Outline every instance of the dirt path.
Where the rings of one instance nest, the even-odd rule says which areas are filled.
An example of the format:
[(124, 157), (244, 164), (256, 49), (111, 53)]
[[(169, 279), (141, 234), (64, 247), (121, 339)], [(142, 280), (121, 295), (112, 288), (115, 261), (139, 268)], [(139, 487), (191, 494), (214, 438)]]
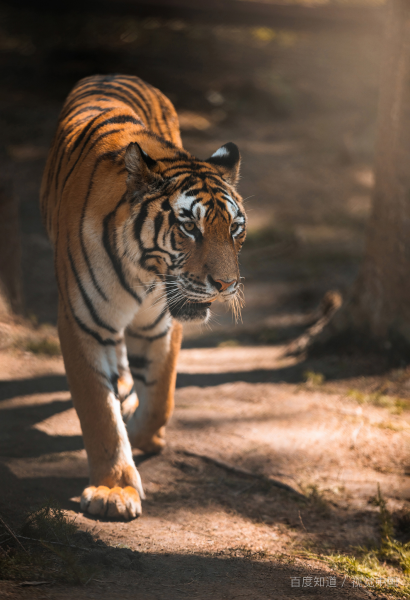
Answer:
[[(315, 595), (325, 598), (365, 598), (371, 593), (342, 578), (328, 579), (336, 574), (324, 563), (303, 558), (303, 551), (321, 552), (329, 548), (341, 552), (378, 538), (378, 509), (372, 503), (379, 483), (390, 511), (399, 511), (410, 502), (410, 477), (407, 471), (410, 422), (408, 414), (392, 415), (390, 409), (359, 404), (340, 389), (304, 384), (301, 369), (307, 366), (285, 357), (281, 346), (184, 349), (181, 355), (175, 413), (168, 430), (168, 448), (159, 456), (135, 455), (147, 495), (141, 519), (128, 523), (97, 522), (79, 512), (79, 494), (87, 482), (87, 467), (79, 423), (67, 391), (61, 358), (42, 358), (19, 352), (1, 356), (3, 382), (0, 388), (0, 467), (1, 511), (13, 522), (26, 508), (53, 496), (75, 519), (82, 529), (97, 528), (100, 539), (113, 546), (128, 547), (141, 553), (137, 569), (105, 574), (82, 589), (61, 586), (21, 589), (10, 583), (0, 585), (4, 597), (72, 598), (73, 593), (80, 598), (256, 598), (306, 598)], [(208, 456), (288, 484), (308, 497), (307, 501), (255, 477), (243, 477), (188, 453)], [(312, 587), (302, 587), (305, 577), (312, 577)]]

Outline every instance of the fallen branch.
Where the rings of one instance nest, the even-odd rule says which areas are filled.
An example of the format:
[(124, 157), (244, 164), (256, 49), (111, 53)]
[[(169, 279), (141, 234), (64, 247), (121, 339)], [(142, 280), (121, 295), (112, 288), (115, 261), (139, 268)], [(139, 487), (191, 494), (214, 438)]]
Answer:
[(27, 581), (19, 583), (19, 586), (25, 587), (28, 586), (33, 586), (48, 585), (52, 583), (53, 582), (45, 581)]
[(22, 539), (30, 541), (39, 543), (43, 545), (51, 544), (56, 545), (67, 547), (88, 552), (90, 551), (90, 549), (69, 544), (61, 543), (61, 542), (45, 540), (41, 540), (36, 538), (32, 538), (19, 535), (15, 537)]
[(333, 316), (338, 312), (342, 305), (342, 296), (337, 290), (332, 290), (327, 292), (323, 298), (319, 307), (314, 316), (313, 314), (311, 318), (316, 317), (315, 322), (300, 336), (291, 342), (287, 347), (286, 354), (289, 355), (299, 355), (309, 349), (314, 344), (323, 337), (323, 332), (326, 331), (326, 328), (332, 321)]
[(181, 449), (176, 451), (183, 455), (199, 458), (203, 460), (240, 476), (256, 478), (269, 484), (292, 493), (300, 498), (306, 499), (306, 496), (289, 485), (271, 477), (260, 473), (256, 473), (230, 464), (205, 454), (201, 454), (183, 449)]

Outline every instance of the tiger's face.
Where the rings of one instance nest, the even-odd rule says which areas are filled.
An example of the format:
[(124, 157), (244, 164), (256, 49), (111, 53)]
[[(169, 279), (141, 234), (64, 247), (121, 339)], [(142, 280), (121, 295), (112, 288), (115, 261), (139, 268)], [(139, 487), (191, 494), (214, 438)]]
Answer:
[(239, 171), (240, 158), (238, 148), (230, 142), (222, 147), (206, 161), (199, 161), (185, 154), (173, 162), (171, 167), (161, 161), (154, 161), (136, 144), (131, 144), (125, 155), (125, 162), (128, 173), (127, 187), (130, 201), (136, 213), (133, 229), (133, 235), (139, 247), (139, 263), (145, 270), (155, 274), (163, 283), (169, 311), (173, 317), (181, 321), (208, 319), (210, 304), (216, 300), (231, 302), (234, 306), (239, 302), (240, 284), (238, 255), (246, 235), (246, 217), (241, 198), (235, 189)]

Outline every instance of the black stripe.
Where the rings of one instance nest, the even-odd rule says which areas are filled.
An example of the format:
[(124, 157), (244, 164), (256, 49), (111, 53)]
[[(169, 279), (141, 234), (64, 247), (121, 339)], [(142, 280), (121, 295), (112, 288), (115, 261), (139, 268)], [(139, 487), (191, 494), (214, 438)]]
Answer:
[(132, 373), (132, 375), (134, 379), (139, 381), (148, 387), (148, 386), (152, 386), (156, 384), (157, 382), (156, 380), (149, 382), (147, 382), (145, 376), (141, 374)]
[(101, 162), (106, 159), (112, 158), (112, 153), (109, 152), (99, 156), (93, 168), (82, 210), (80, 222), (79, 236), (81, 249), (92, 281), (95, 288), (102, 298), (106, 301), (108, 301), (108, 299), (101, 288), (97, 280), (86, 249), (83, 234), (83, 228), (85, 217), (87, 207), (89, 198), (94, 181), (94, 176)]
[(121, 397), (122, 401), (126, 400), (129, 396), (132, 396), (130, 395), (136, 392), (135, 386), (133, 385), (130, 391), (124, 396)]
[(144, 224), (148, 214), (148, 203), (144, 203), (141, 207), (140, 211), (134, 223), (134, 234), (135, 238), (139, 243), (142, 248), (141, 235), (142, 228)]
[[(59, 136), (53, 149), (54, 156), (52, 165), (50, 167), (50, 172), (55, 178), (55, 192), (57, 193), (58, 189), (60, 172), (62, 165), (63, 158), (68, 154), (68, 147), (73, 138), (77, 135), (77, 131), (83, 122), (93, 123), (101, 114), (94, 116), (89, 122), (89, 116), (78, 122), (74, 123), (71, 127), (63, 128), (61, 132), (61, 138)], [(52, 177), (48, 185), (51, 187)], [(71, 155), (71, 151), (67, 158), (67, 161)]]
[(66, 148), (69, 135), (79, 127), (83, 121), (87, 121), (90, 117), (87, 117), (75, 123), (70, 127), (61, 127), (62, 116), (60, 115), (58, 124), (57, 131), (53, 140), (52, 149), (52, 157), (48, 171), (46, 191), (47, 196), (50, 190), (53, 178), (55, 174), (55, 167), (58, 160), (61, 148), (63, 148), (63, 157)]
[(112, 219), (120, 205), (126, 201), (127, 194), (125, 193), (114, 210), (105, 217), (103, 221), (103, 245), (109, 257), (115, 272), (122, 287), (141, 305), (141, 299), (134, 290), (132, 290), (125, 277), (121, 263), (117, 255), (113, 251), (111, 245), (108, 227), (109, 227), (109, 221)]
[(143, 106), (139, 106), (139, 103), (129, 94), (124, 90), (118, 88), (109, 84), (99, 88), (98, 87), (94, 88), (76, 96), (76, 101), (90, 96), (90, 90), (94, 93), (102, 93), (107, 98), (119, 100), (119, 101), (128, 106), (135, 112), (135, 108), (134, 103), (139, 109), (145, 118), (149, 121), (149, 117), (146, 112), (145, 108)]
[(165, 103), (162, 102), (162, 96), (161, 92), (159, 92), (155, 91), (161, 110), (161, 113), (163, 121), (167, 129), (168, 134), (171, 139), (172, 137), (172, 133), (168, 120), (168, 108)]
[(146, 369), (152, 361), (148, 360), (145, 356), (132, 355), (128, 355), (128, 361), (130, 368), (139, 369)]
[(121, 129), (115, 129), (104, 133), (99, 136), (93, 142), (87, 149), (84, 155), (82, 150), (77, 157), (74, 164), (71, 168), (66, 177), (62, 186), (62, 193), (64, 190), (67, 182), (73, 171), (77, 165), (80, 159), (82, 158), (84, 159), (95, 146), (97, 144), (103, 139), (108, 136), (117, 133), (121, 131)]
[[(126, 83), (121, 80), (117, 80), (117, 84), (124, 87), (129, 90), (133, 93), (133, 101), (139, 110), (143, 112), (144, 116), (148, 123), (152, 116), (152, 112), (151, 107), (144, 97), (140, 92), (140, 90), (135, 88), (132, 84)], [(149, 111), (149, 115), (147, 112), (147, 107)], [(133, 108), (135, 110), (134, 105)], [(135, 96), (137, 99), (136, 101)]]
[(157, 160), (159, 160), (166, 163), (169, 162), (175, 162), (180, 161), (185, 163), (189, 162), (193, 159), (183, 150), (178, 149), (176, 146), (173, 146), (176, 152), (175, 156), (171, 157), (164, 157)]
[(105, 111), (108, 110), (97, 105), (88, 105), (86, 106), (81, 108), (75, 112), (71, 114), (69, 118), (65, 121), (65, 128), (74, 118), (83, 113), (88, 112), (95, 110), (98, 110), (100, 113)]
[(154, 322), (148, 325), (141, 327), (136, 328), (141, 331), (148, 331), (156, 327), (168, 312), (168, 308), (165, 306)]
[(163, 215), (160, 211), (156, 216), (154, 220), (154, 242), (157, 246), (157, 239), (159, 235), (159, 233), (163, 224), (164, 219)]
[(127, 330), (127, 334), (131, 337), (133, 338), (140, 339), (151, 342), (159, 339), (166, 336), (170, 330), (170, 327), (167, 327), (166, 330), (154, 336), (145, 336), (141, 334), (139, 334), (130, 330)]
[[(145, 98), (138, 93), (136, 89), (120, 80), (119, 77), (115, 79), (114, 84), (103, 81), (101, 82), (90, 84), (81, 88), (81, 91), (88, 90), (81, 95), (90, 95), (90, 92), (100, 92), (105, 93), (107, 97), (115, 96), (115, 92), (119, 92), (123, 95), (121, 97), (117, 96), (124, 102), (130, 105), (134, 109), (133, 102), (143, 112), (146, 119), (149, 120), (149, 116), (146, 110), (148, 107)], [(119, 87), (122, 86), (134, 93), (132, 95)], [(142, 105), (138, 102), (141, 101)]]
[(102, 320), (98, 314), (93, 304), (84, 287), (80, 277), (76, 268), (74, 262), (70, 249), (70, 242), (68, 239), (67, 247), (67, 251), (71, 267), (77, 284), (84, 302), (86, 305), (93, 320), (96, 325), (105, 329), (111, 333), (116, 334), (117, 332), (116, 330)]
[(117, 399), (119, 398), (118, 385), (119, 374), (117, 373), (113, 373), (110, 379), (107, 378), (107, 380), (109, 380), (114, 391), (114, 393)]
[(100, 345), (105, 346), (115, 346), (123, 340), (116, 341), (109, 338), (104, 340), (97, 332), (88, 328), (86, 324), (75, 314), (71, 301), (69, 294), (67, 277), (65, 279), (66, 296), (68, 303), (72, 316), (79, 327), (86, 333), (94, 338)]
[(74, 151), (75, 151), (87, 134), (87, 132), (91, 129), (95, 122), (95, 121), (101, 117), (101, 113), (92, 118), (87, 124), (78, 136), (72, 147), (70, 151), (70, 155), (72, 155)]
[[(144, 125), (140, 120), (135, 118), (130, 115), (118, 115), (106, 119), (102, 122), (97, 125), (90, 133), (85, 141), (84, 148), (88, 142), (94, 134), (99, 129), (109, 124), (118, 124), (131, 123), (137, 125)], [(71, 150), (70, 155), (74, 152), (86, 135), (90, 128), (93, 124), (95, 120), (95, 117), (83, 130), (76, 140)], [(97, 115), (98, 117), (102, 115)]]

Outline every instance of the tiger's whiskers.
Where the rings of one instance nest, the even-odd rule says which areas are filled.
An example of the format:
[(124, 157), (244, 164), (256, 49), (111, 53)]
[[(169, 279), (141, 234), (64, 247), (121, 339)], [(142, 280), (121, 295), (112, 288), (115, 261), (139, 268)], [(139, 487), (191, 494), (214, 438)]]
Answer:
[(243, 284), (239, 284), (237, 292), (234, 297), (230, 301), (230, 307), (232, 311), (235, 322), (236, 323), (240, 322), (243, 323), (242, 316), (242, 308), (244, 307), (245, 303), (243, 288)]

